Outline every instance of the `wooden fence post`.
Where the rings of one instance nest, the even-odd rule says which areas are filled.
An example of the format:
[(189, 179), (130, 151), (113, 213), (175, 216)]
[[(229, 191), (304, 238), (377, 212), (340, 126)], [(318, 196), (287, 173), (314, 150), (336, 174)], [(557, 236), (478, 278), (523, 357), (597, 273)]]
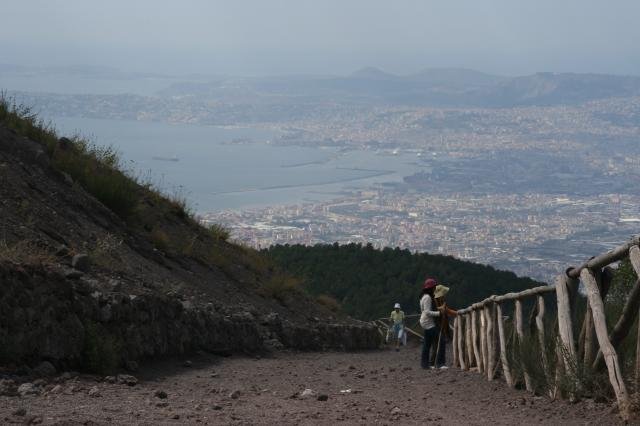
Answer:
[(480, 320), (480, 339), (483, 370), (482, 372), (486, 374), (488, 367), (488, 359), (487, 326), (487, 319), (485, 313), (485, 307), (480, 307), (478, 313)]
[[(636, 394), (640, 394), (640, 320), (638, 323), (636, 350), (635, 378), (635, 390)], [(629, 255), (630, 261), (635, 272), (640, 280), (640, 248), (637, 246), (632, 246), (629, 251)]]
[(480, 350), (481, 344), (479, 347), (478, 334), (478, 328), (479, 326), (477, 318), (478, 317), (476, 309), (472, 309), (471, 312), (472, 325), (471, 323), (472, 331), (472, 343), (474, 356), (476, 361), (476, 365), (478, 369), (478, 372), (482, 373), (483, 369), (482, 354)]
[(484, 309), (486, 319), (487, 327), (487, 353), (488, 357), (487, 370), (487, 377), (491, 382), (495, 377), (496, 358), (495, 337), (495, 325), (494, 308), (493, 303), (489, 303)]
[(585, 268), (581, 271), (580, 276), (585, 286), (589, 302), (592, 309), (593, 322), (595, 327), (597, 339), (603, 354), (609, 373), (609, 378), (618, 402), (618, 407), (623, 418), (627, 422), (630, 418), (630, 403), (629, 398), (620, 368), (617, 354), (610, 341), (608, 336), (603, 302), (600, 296), (596, 279), (592, 272), (589, 269)]
[(464, 316), (457, 316), (456, 318), (457, 322), (456, 323), (458, 331), (457, 335), (458, 343), (458, 354), (460, 367), (463, 371), (468, 369), (467, 363), (465, 359), (464, 334), (463, 327)]
[[(522, 303), (520, 299), (515, 299), (515, 309), (514, 313), (515, 319), (515, 327), (518, 338), (518, 350), (524, 342), (525, 336), (524, 332)], [(525, 364), (524, 369), (524, 374), (525, 386), (528, 392), (534, 392), (531, 379), (529, 374), (527, 370), (527, 366)]]
[(496, 303), (496, 308), (498, 320), (498, 332), (499, 336), (500, 356), (502, 367), (503, 373), (508, 386), (512, 388), (515, 384), (512, 376), (507, 354), (506, 341), (504, 326), (504, 320), (501, 303)]
[(541, 295), (537, 295), (537, 314), (535, 319), (537, 331), (538, 341), (540, 348), (542, 364), (545, 377), (548, 379), (549, 370), (548, 372), (549, 365), (546, 350), (547, 346), (546, 337), (544, 327), (545, 303), (544, 297)]
[[(459, 366), (459, 352), (457, 334), (458, 336), (458, 329), (457, 325), (459, 318), (460, 317), (456, 317), (455, 319), (454, 317), (453, 332), (453, 343), (452, 341), (453, 356), (452, 365), (455, 367)], [(442, 344), (444, 344), (444, 341), (441, 343)], [(444, 340), (444, 336), (442, 339)], [(436, 356), (437, 358), (437, 353)], [(436, 363), (438, 362), (437, 360)]]
[(565, 274), (561, 274), (556, 280), (557, 310), (558, 308), (558, 323), (560, 339), (563, 346), (563, 361), (566, 371), (572, 370), (571, 362), (576, 359), (576, 353), (573, 329), (572, 295), (577, 291), (578, 280), (570, 278)]
[(471, 313), (467, 313), (465, 316), (465, 343), (466, 353), (468, 361), (468, 368), (472, 368), (474, 364), (474, 360), (472, 340), (471, 329)]
[[(584, 337), (583, 358), (585, 367), (591, 368), (599, 363), (601, 361), (597, 361), (597, 355), (600, 351), (597, 345), (597, 338), (595, 333), (595, 329), (592, 316), (592, 312), (590, 304), (587, 304), (587, 311), (585, 315), (584, 325), (585, 333)], [(604, 270), (594, 273), (602, 301), (604, 301), (608, 293), (613, 274), (609, 267)]]
[[(616, 350), (618, 347), (627, 336), (638, 314), (638, 310), (640, 307), (640, 279), (637, 279), (631, 291), (627, 296), (627, 299), (624, 305), (622, 313), (615, 325), (609, 336), (612, 345)], [(595, 358), (595, 359), (590, 367), (594, 370), (601, 370), (604, 366), (603, 350), (599, 349)]]

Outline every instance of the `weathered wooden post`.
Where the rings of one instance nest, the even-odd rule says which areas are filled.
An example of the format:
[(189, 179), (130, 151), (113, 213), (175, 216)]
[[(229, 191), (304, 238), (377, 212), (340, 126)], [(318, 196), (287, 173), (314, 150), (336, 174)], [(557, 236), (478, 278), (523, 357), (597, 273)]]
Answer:
[(548, 377), (549, 371), (548, 370), (549, 366), (547, 357), (546, 346), (546, 337), (544, 327), (545, 303), (544, 297), (541, 295), (537, 295), (537, 304), (538, 306), (536, 318), (535, 317), (538, 339), (538, 341), (540, 348), (542, 364), (545, 377), (549, 378)]
[(487, 353), (488, 357), (487, 368), (487, 377), (491, 382), (495, 377), (496, 357), (495, 338), (495, 332), (494, 303), (490, 302), (484, 309), (485, 317), (487, 325)]
[[(599, 363), (595, 361), (599, 352), (592, 315), (591, 305), (587, 303), (587, 311), (585, 316), (584, 327), (585, 329), (583, 355), (584, 365), (589, 368)], [(602, 271), (598, 271), (594, 273), (602, 301), (604, 301), (609, 290), (610, 284), (613, 277), (613, 273), (610, 268)]]
[[(452, 347), (453, 349), (453, 355), (452, 366), (456, 367), (460, 366), (459, 360), (459, 356), (458, 339), (457, 340), (458, 332), (458, 328), (457, 324), (459, 321), (459, 317), (454, 318), (453, 337)], [(441, 336), (442, 340), (441, 344), (444, 344), (444, 338), (445, 337)], [(437, 360), (437, 353), (436, 358)]]
[(478, 372), (482, 373), (483, 369), (483, 363), (482, 354), (480, 349), (482, 345), (479, 345), (478, 332), (478, 326), (479, 326), (477, 318), (478, 317), (477, 310), (472, 308), (471, 312), (472, 326), (472, 341), (474, 356), (476, 361), (476, 365), (478, 369)]
[(480, 338), (481, 349), (483, 369), (483, 373), (487, 374), (486, 373), (488, 369), (488, 353), (487, 330), (487, 319), (485, 314), (485, 310), (484, 306), (479, 308), (478, 313), (480, 320), (481, 327)]
[(465, 342), (466, 354), (468, 361), (468, 368), (472, 368), (474, 364), (474, 359), (472, 343), (471, 326), (471, 313), (465, 313)]
[[(635, 380), (635, 385), (636, 394), (640, 394), (640, 321), (638, 321), (637, 339), (636, 348)], [(637, 245), (631, 247), (629, 251), (629, 255), (630, 261), (635, 272), (640, 280), (640, 249)]]
[(571, 362), (576, 359), (576, 353), (573, 329), (573, 323), (572, 300), (575, 296), (578, 284), (578, 280), (570, 277), (566, 273), (559, 275), (556, 281), (557, 308), (558, 310), (558, 323), (560, 339), (562, 346), (563, 361), (566, 371), (571, 371)]
[[(630, 331), (632, 326), (638, 315), (638, 310), (640, 307), (640, 279), (637, 279), (631, 291), (628, 296), (623, 308), (622, 313), (609, 336), (609, 338), (614, 349), (617, 349), (622, 342), (626, 337)], [(602, 350), (600, 349), (597, 353), (593, 362), (590, 367), (594, 370), (601, 370), (605, 364)]]
[(456, 316), (456, 325), (457, 333), (456, 335), (458, 343), (457, 342), (458, 350), (458, 358), (460, 367), (463, 371), (468, 369), (465, 357), (464, 343), (463, 324), (464, 316)]
[(617, 398), (619, 410), (623, 418), (628, 421), (630, 417), (630, 410), (631, 408), (629, 398), (620, 368), (617, 354), (612, 346), (608, 336), (603, 302), (600, 296), (596, 279), (591, 270), (585, 268), (581, 271), (580, 276), (585, 286), (589, 302), (591, 306), (594, 326), (596, 331), (596, 335), (608, 369), (609, 374), (609, 378)]
[(498, 331), (499, 337), (500, 355), (504, 377), (509, 387), (513, 387), (515, 384), (512, 376), (507, 354), (506, 344), (506, 340), (504, 328), (504, 316), (503, 316), (501, 303), (496, 303), (496, 308), (498, 319)]
[[(525, 337), (524, 333), (523, 316), (523, 312), (521, 299), (515, 299), (515, 309), (514, 313), (515, 319), (515, 327), (518, 338), (518, 348), (521, 348), (521, 346), (524, 342)], [(527, 365), (524, 365), (524, 374), (525, 386), (528, 392), (534, 392), (531, 379), (529, 374), (527, 370)]]

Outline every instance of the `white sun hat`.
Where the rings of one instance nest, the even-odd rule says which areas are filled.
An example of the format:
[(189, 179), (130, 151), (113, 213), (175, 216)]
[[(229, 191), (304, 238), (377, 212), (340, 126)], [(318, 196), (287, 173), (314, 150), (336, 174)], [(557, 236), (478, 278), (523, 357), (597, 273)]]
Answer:
[(400, 309), (401, 307), (402, 306), (398, 303), (395, 303), (394, 308), (395, 309)]

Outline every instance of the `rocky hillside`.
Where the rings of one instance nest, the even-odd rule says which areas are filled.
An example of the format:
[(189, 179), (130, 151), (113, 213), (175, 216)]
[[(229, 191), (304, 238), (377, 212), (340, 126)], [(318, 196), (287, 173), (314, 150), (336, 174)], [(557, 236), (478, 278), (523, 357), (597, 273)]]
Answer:
[(379, 334), (368, 325), (343, 316), (324, 307), (298, 289), (296, 280), (282, 273), (254, 250), (228, 242), (225, 229), (200, 225), (179, 197), (165, 197), (150, 185), (142, 184), (121, 171), (117, 156), (109, 150), (92, 147), (79, 140), (60, 138), (26, 111), (20, 111), (3, 101), (0, 107), (0, 365), (8, 366), (35, 365), (45, 360), (61, 368), (80, 368), (103, 372), (147, 358), (202, 350), (218, 353), (243, 352), (256, 353), (275, 348), (322, 349), (327, 348), (360, 349), (377, 347)]

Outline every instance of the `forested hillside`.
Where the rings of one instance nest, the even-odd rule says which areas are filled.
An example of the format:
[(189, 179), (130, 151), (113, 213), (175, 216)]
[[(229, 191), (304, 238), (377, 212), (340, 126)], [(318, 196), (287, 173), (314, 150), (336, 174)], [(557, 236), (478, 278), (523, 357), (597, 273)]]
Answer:
[(459, 260), (452, 257), (425, 253), (413, 254), (408, 250), (386, 248), (382, 250), (375, 249), (370, 245), (363, 246), (359, 244), (340, 245), (336, 244), (330, 245), (305, 246), (301, 245), (277, 245), (264, 250), (279, 266), (294, 275), (303, 278), (305, 290), (314, 295), (328, 295), (336, 299), (347, 313), (361, 319), (371, 319), (388, 315), (394, 303), (400, 302), (406, 314), (419, 312), (418, 299), (421, 287), (426, 276), (434, 277), (441, 283), (450, 287), (448, 302), (453, 308), (463, 308), (490, 295), (525, 289), (540, 284), (531, 279), (518, 277), (511, 272), (497, 270), (492, 267)]

